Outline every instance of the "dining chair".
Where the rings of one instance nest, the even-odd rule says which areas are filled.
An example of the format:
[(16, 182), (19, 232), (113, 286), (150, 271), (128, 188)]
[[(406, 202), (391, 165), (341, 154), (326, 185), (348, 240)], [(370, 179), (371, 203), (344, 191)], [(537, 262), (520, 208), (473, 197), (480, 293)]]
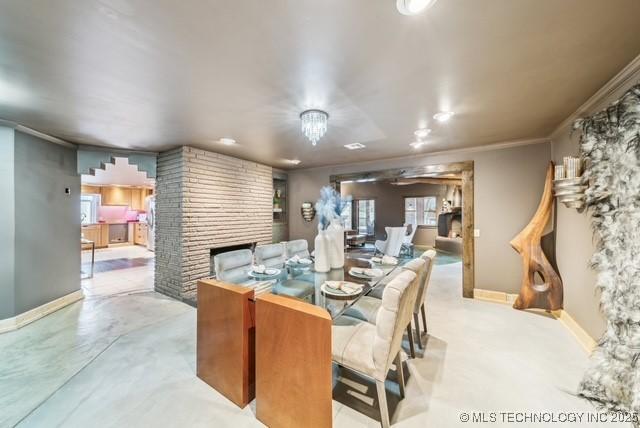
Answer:
[(400, 354), (402, 340), (405, 328), (410, 321), (415, 298), (416, 274), (410, 271), (404, 271), (392, 280), (385, 288), (380, 309), (373, 324), (348, 317), (340, 317), (336, 319), (332, 328), (332, 359), (337, 365), (356, 372), (374, 380), (376, 385), (382, 427), (386, 428), (390, 426), (390, 421), (386, 395), (385, 381), (391, 365), (395, 362), (396, 373), (401, 397), (405, 396), (405, 389), (402, 362)]
[(426, 251), (420, 256), (426, 263), (424, 277), (422, 281), (422, 285), (419, 287), (413, 316), (418, 340), (418, 346), (422, 349), (419, 321), (419, 313), (421, 313), (424, 327), (425, 334), (428, 333), (425, 309), (425, 302), (428, 288), (430, 281), (431, 273), (435, 262), (435, 258), (437, 254), (435, 250), (431, 249)]
[(401, 227), (385, 227), (386, 236), (386, 240), (379, 240), (375, 241), (375, 247), (376, 251), (384, 254), (389, 256), (398, 257), (403, 243), (406, 232), (406, 225)]
[(266, 267), (283, 269), (286, 260), (285, 253), (285, 245), (282, 243), (274, 243), (276, 244), (271, 244), (256, 246), (254, 253), (255, 264), (259, 265), (263, 265)]
[(250, 279), (248, 275), (252, 267), (253, 257), (251, 250), (247, 249), (243, 249), (239, 250), (233, 251), (218, 254), (214, 256), (214, 269), (217, 279), (233, 283), (239, 283)]
[[(354, 304), (343, 313), (346, 316), (359, 319), (370, 323), (374, 323), (382, 305), (382, 298), (387, 287), (399, 276), (404, 272), (400, 272), (391, 281), (379, 288), (378, 286), (367, 295), (362, 297)], [(401, 267), (401, 271), (410, 271), (415, 274), (415, 283), (414, 292), (411, 296), (414, 307), (418, 296), (418, 290), (422, 285), (424, 278), (426, 266), (426, 261), (421, 258), (416, 258), (411, 260)], [(415, 351), (413, 339), (414, 338), (411, 323), (411, 319), (409, 319), (406, 328), (409, 344), (411, 358), (415, 358)], [(379, 289), (382, 289), (382, 296), (378, 297), (370, 294)]]
[(285, 246), (286, 258), (288, 259), (297, 255), (298, 257), (303, 258), (309, 258), (310, 254), (308, 250), (308, 244), (307, 240), (303, 239), (289, 241), (284, 244)]
[(303, 277), (296, 279), (287, 279), (285, 265), (286, 258), (285, 253), (285, 244), (280, 243), (257, 246), (253, 255), (255, 264), (261, 264), (267, 267), (281, 269), (281, 276), (274, 287), (274, 291), (278, 294), (291, 296), (299, 298), (303, 298), (312, 295), (315, 290), (315, 285), (309, 281), (305, 281)]

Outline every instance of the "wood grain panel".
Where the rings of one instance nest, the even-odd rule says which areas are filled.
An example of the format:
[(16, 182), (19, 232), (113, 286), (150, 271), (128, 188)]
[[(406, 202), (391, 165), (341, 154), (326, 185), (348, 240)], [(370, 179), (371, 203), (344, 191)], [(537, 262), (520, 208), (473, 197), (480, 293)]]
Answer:
[(256, 411), (258, 419), (269, 427), (332, 427), (332, 376), (331, 353), (331, 318), (326, 310), (294, 298), (269, 294), (263, 294), (256, 299)]
[(253, 304), (250, 300), (254, 294), (252, 289), (212, 280), (202, 280), (197, 283), (198, 300), (197, 321), (197, 376), (240, 407), (245, 407), (254, 397), (255, 380), (254, 361), (254, 341)]

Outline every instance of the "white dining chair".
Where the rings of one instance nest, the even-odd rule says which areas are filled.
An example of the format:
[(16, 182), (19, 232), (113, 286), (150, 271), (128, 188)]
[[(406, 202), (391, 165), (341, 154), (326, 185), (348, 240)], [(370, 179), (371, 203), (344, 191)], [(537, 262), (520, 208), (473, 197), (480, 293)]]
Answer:
[(392, 280), (385, 288), (380, 309), (373, 324), (348, 317), (340, 317), (336, 319), (332, 329), (332, 358), (335, 363), (342, 367), (359, 373), (374, 380), (376, 385), (382, 427), (387, 428), (390, 424), (389, 412), (387, 402), (385, 383), (390, 366), (395, 362), (396, 373), (401, 397), (404, 397), (405, 391), (403, 370), (400, 352), (405, 327), (410, 321), (415, 298), (416, 274), (410, 271), (404, 271)]
[(284, 266), (286, 258), (285, 255), (285, 247), (283, 243), (274, 243), (276, 244), (271, 244), (256, 246), (254, 253), (254, 260), (256, 265), (263, 265), (267, 267), (282, 269)]
[(286, 257), (288, 259), (297, 255), (298, 257), (303, 258), (309, 258), (310, 254), (308, 250), (308, 244), (307, 240), (303, 239), (298, 239), (300, 240), (295, 240), (284, 243), (285, 247)]
[[(426, 261), (421, 258), (416, 258), (411, 260), (401, 267), (401, 271), (387, 283), (381, 286), (377, 286), (367, 295), (362, 297), (344, 312), (345, 316), (356, 318), (373, 324), (382, 305), (382, 297), (387, 286), (399, 275), (404, 271), (412, 271), (416, 276), (415, 282), (416, 282), (415, 292), (412, 298), (414, 308), (418, 297), (419, 290), (423, 285), (426, 268)], [(411, 358), (415, 358), (414, 337), (410, 319), (406, 326)]]
[(426, 263), (424, 276), (421, 287), (419, 287), (413, 316), (418, 340), (418, 347), (422, 348), (419, 320), (419, 313), (421, 313), (424, 327), (425, 334), (428, 334), (426, 316), (425, 303), (428, 287), (430, 283), (431, 272), (435, 263), (435, 258), (437, 254), (435, 250), (431, 249), (426, 251), (420, 256)]
[(315, 290), (313, 282), (305, 281), (302, 277), (295, 279), (286, 279), (286, 272), (285, 263), (286, 259), (285, 252), (285, 245), (282, 243), (270, 244), (257, 246), (254, 253), (254, 264), (263, 265), (267, 267), (281, 269), (281, 276), (274, 287), (274, 292), (278, 294), (291, 296), (299, 298), (304, 298), (312, 295)]
[(239, 283), (250, 279), (248, 275), (252, 267), (253, 257), (251, 250), (247, 249), (243, 249), (214, 255), (214, 269), (217, 279), (233, 283)]
[(406, 233), (406, 225), (401, 227), (385, 227), (386, 236), (386, 240), (379, 240), (375, 241), (375, 249), (379, 252), (392, 257), (398, 257), (404, 241), (404, 237)]

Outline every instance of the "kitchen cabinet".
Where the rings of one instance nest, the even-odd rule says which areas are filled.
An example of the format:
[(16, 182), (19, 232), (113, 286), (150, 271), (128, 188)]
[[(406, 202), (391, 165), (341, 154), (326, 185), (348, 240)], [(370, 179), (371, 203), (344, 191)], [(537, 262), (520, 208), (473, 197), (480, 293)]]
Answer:
[(81, 185), (81, 193), (84, 194), (101, 194), (101, 188), (98, 186), (85, 185)]
[(102, 188), (102, 205), (123, 205), (130, 206), (132, 198), (132, 189), (128, 188), (113, 186), (106, 186)]
[(109, 233), (108, 224), (93, 224), (89, 225), (83, 225), (81, 229), (82, 234), (84, 238), (95, 242), (96, 248), (103, 248), (108, 246), (109, 242)]
[(99, 225), (88, 225), (86, 226), (82, 226), (81, 233), (82, 231), (83, 238), (92, 241), (98, 246), (100, 241), (100, 236), (101, 230)]
[(130, 208), (133, 210), (144, 210), (144, 200), (142, 197), (142, 193), (143, 189), (139, 188), (134, 188), (132, 189), (131, 190), (131, 203)]
[(134, 230), (134, 244), (142, 245), (146, 245), (147, 243), (147, 228), (148, 228), (147, 224), (143, 223), (135, 223)]

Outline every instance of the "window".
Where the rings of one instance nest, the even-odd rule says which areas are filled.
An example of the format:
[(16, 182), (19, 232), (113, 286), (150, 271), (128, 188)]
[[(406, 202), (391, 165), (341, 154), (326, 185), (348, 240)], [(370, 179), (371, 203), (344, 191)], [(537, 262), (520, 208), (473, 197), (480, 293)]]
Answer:
[(81, 196), (81, 224), (90, 224), (97, 223), (97, 216), (98, 208), (100, 204), (100, 195), (95, 194), (85, 194)]
[(437, 204), (436, 197), (432, 196), (426, 197), (404, 197), (405, 205), (405, 223), (415, 226), (421, 225), (432, 226), (437, 226)]
[(369, 236), (373, 236), (375, 228), (375, 200), (371, 199), (365, 200), (357, 200), (357, 229), (359, 234), (363, 234)]
[(341, 213), (341, 217), (344, 229), (347, 230), (352, 230), (353, 225), (352, 224), (352, 208), (353, 204), (352, 201), (348, 201), (345, 206), (342, 212)]

